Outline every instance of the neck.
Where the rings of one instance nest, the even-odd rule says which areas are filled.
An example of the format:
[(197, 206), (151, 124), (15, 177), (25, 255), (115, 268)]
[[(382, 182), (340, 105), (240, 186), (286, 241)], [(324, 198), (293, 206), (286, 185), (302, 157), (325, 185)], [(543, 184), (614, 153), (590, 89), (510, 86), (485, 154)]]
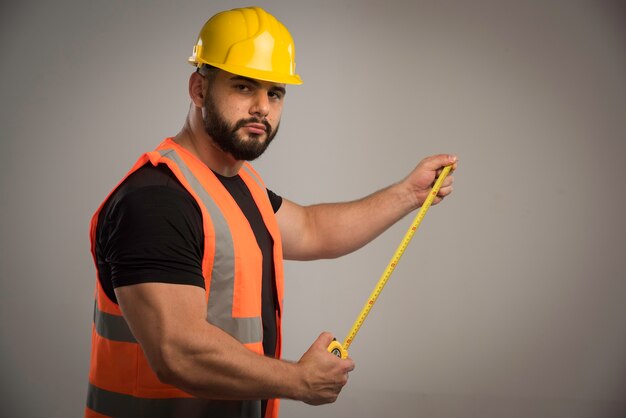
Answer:
[(192, 105), (182, 130), (172, 139), (195, 156), (213, 171), (227, 177), (231, 177), (237, 175), (242, 166), (244, 161), (235, 159), (231, 154), (224, 152), (216, 146), (214, 142), (210, 136), (206, 134), (202, 121), (201, 110)]

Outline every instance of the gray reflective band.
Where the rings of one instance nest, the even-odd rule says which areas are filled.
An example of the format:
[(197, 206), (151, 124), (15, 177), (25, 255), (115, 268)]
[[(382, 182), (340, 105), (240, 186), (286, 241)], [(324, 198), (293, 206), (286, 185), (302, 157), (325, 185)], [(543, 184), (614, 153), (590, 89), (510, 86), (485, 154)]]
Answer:
[(256, 343), (262, 341), (262, 324), (260, 316), (247, 318), (232, 318), (233, 306), (235, 259), (233, 239), (229, 226), (222, 212), (212, 198), (176, 151), (172, 149), (160, 150), (161, 155), (175, 162), (190, 186), (208, 211), (212, 222), (215, 234), (215, 250), (207, 312), (207, 321), (225, 331), (242, 343)]
[(173, 417), (196, 418), (206, 417), (217, 418), (261, 418), (261, 401), (222, 401), (193, 398), (141, 398), (105, 390), (89, 384), (87, 398), (87, 407), (93, 411), (103, 415), (122, 418), (140, 418), (144, 417), (155, 418), (169, 418)]
[(97, 302), (94, 304), (94, 323), (96, 331), (100, 336), (110, 340), (120, 342), (135, 343), (137, 342), (126, 322), (122, 316), (114, 315), (100, 311)]
[(265, 187), (260, 181), (255, 174), (251, 171), (249, 167), (248, 167), (244, 164), (242, 167), (250, 176), (259, 186), (262, 190), (266, 188)]

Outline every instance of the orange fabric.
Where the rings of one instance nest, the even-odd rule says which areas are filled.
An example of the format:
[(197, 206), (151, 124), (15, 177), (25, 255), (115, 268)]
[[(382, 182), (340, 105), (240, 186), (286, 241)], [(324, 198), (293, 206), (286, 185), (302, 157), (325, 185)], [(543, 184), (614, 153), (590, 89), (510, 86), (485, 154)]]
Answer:
[[(208, 211), (192, 187), (186, 180), (176, 162), (160, 155), (159, 150), (174, 149), (204, 188), (211, 196), (225, 217), (233, 239), (235, 259), (234, 270), (234, 289), (232, 317), (261, 317), (262, 255), (248, 222), (232, 197), (208, 167), (186, 150), (169, 138), (159, 145), (156, 150), (143, 155), (124, 178), (108, 196), (93, 216), (90, 227), (92, 253), (95, 261), (96, 229), (100, 212), (111, 195), (128, 176), (147, 163), (166, 164), (196, 201), (201, 210), (205, 242), (202, 264), (207, 300), (210, 292), (211, 276), (215, 252), (215, 230)], [(90, 383), (105, 390), (142, 398), (190, 397), (190, 395), (172, 386), (161, 383), (150, 367), (141, 347), (137, 343), (113, 341), (99, 335), (94, 325), (92, 332), (92, 346), (90, 376)], [(282, 245), (278, 226), (264, 186), (258, 174), (246, 163), (246, 168), (255, 174), (251, 175), (243, 168), (239, 173), (250, 190), (274, 243), (274, 262), (278, 301), (277, 326), (277, 357), (281, 355), (282, 328), (281, 323), (283, 290)], [(119, 306), (108, 298), (96, 279), (95, 297), (98, 308), (102, 313), (123, 317)], [(278, 413), (278, 400), (269, 400), (265, 418), (276, 418)], [(244, 345), (252, 351), (263, 355), (262, 341)], [(104, 417), (87, 407), (85, 417)]]

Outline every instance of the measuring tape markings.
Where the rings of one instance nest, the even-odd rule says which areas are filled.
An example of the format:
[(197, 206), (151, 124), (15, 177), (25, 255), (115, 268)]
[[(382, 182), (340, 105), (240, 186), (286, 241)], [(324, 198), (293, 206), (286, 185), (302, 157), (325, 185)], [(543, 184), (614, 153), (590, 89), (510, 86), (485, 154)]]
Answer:
[(344, 341), (343, 345), (335, 340), (328, 346), (328, 351), (340, 358), (344, 359), (348, 357), (348, 349), (365, 320), (398, 263), (409, 243), (413, 237), (426, 213), (440, 189), (443, 182), (451, 170), (452, 166), (445, 166), (435, 183), (431, 191), (419, 210), (415, 218), (378, 282), (358, 317)]

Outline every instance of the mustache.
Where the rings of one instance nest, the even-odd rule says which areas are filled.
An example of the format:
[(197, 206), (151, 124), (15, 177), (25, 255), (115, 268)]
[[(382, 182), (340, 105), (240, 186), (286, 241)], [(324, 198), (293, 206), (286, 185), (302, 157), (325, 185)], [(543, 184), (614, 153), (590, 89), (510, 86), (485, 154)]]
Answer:
[(259, 118), (251, 117), (253, 118), (243, 119), (238, 121), (235, 125), (233, 129), (233, 131), (235, 131), (244, 126), (251, 123), (259, 123), (264, 125), (266, 130), (266, 135), (270, 136), (271, 132), (272, 132), (272, 128), (269, 122), (265, 119), (257, 119)]

